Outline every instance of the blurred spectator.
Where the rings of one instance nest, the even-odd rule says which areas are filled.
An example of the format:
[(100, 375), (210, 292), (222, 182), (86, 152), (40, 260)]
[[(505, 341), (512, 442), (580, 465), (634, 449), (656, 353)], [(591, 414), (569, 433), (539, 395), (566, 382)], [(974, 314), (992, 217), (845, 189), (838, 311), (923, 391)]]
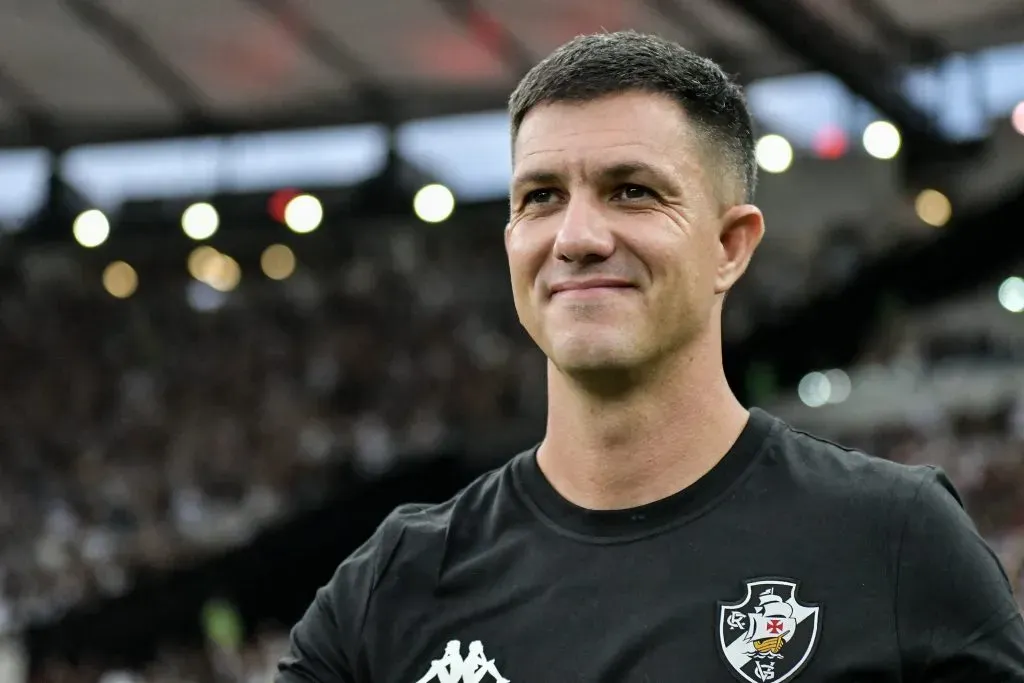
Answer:
[(6, 278), (0, 303), (0, 406), (0, 629), (51, 618), (78, 601), (128, 590), (139, 569), (186, 565), (207, 551), (244, 542), (267, 523), (320, 499), (352, 477), (376, 477), (388, 470), (399, 455), (429, 454), (475, 431), (495, 431), (542, 404), (542, 361), (518, 331), (509, 305), (490, 305), (507, 290), (504, 271), (451, 243), (424, 247), (393, 233), (361, 246), (358, 257), (334, 260), (330, 268), (302, 270), (283, 284), (252, 275), (227, 298), (161, 263), (138, 265), (145, 285), (129, 300), (116, 300), (80, 273), (80, 262), (30, 261), (19, 277)]
[(265, 625), (237, 654), (238, 667), (228, 674), (208, 649), (166, 646), (156, 660), (141, 670), (122, 668), (107, 668), (93, 664), (51, 663), (33, 679), (31, 683), (269, 683), (273, 678), (278, 661), (288, 648), (287, 630), (279, 625)]

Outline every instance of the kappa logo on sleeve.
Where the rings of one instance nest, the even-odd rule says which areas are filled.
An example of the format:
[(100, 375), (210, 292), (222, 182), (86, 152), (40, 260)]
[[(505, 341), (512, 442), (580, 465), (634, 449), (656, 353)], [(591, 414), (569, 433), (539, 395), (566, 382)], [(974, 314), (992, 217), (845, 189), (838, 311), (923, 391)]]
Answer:
[(821, 628), (820, 618), (821, 608), (816, 605), (800, 603), (796, 598), (797, 582), (775, 579), (760, 579), (746, 582), (746, 597), (740, 602), (729, 604), (719, 602), (719, 651), (726, 663), (739, 680), (748, 683), (781, 683), (797, 675), (810, 659), (819, 639)]
[(480, 683), (484, 681), (499, 683), (511, 683), (500, 674), (495, 664), (495, 660), (486, 658), (481, 640), (471, 642), (465, 659), (461, 654), (461, 641), (452, 640), (447, 643), (443, 657), (432, 661), (429, 671), (415, 683), (427, 683), (433, 681), (440, 683)]

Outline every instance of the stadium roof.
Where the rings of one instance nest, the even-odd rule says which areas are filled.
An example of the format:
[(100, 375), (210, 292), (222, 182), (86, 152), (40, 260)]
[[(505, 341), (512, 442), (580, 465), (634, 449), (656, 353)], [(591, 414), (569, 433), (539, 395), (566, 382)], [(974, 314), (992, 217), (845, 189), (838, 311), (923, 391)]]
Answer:
[(835, 72), (848, 87), (912, 130), (914, 111), (885, 88), (885, 69), (900, 63), (927, 61), (941, 54), (1024, 40), (1024, 15), (1017, 0), (656, 0), (164, 0), (7, 0), (0, 9), (0, 146), (46, 146), (61, 148), (86, 143), (194, 134), (199, 135), (414, 118), (500, 108), (519, 75), (550, 50), (575, 34), (629, 27), (662, 34), (715, 58), (746, 81), (812, 69)]

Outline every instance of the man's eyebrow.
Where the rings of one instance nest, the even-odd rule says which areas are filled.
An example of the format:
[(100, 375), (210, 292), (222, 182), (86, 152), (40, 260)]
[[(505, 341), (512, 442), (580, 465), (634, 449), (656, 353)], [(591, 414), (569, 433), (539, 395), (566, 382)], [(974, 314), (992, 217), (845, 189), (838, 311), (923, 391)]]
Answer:
[[(665, 182), (669, 182), (669, 178), (662, 168), (640, 161), (630, 161), (617, 163), (601, 168), (596, 174), (603, 182), (622, 182), (640, 175), (646, 175)], [(560, 183), (561, 175), (555, 171), (545, 170), (533, 170), (514, 175), (512, 183), (513, 187), (536, 185), (554, 185)]]
[(558, 173), (551, 171), (536, 170), (514, 175), (512, 182), (513, 187), (529, 185), (553, 185), (559, 183), (560, 177)]
[(613, 164), (601, 170), (598, 175), (605, 181), (614, 182), (619, 182), (631, 179), (639, 175), (647, 175), (659, 180), (668, 180), (665, 171), (661, 168), (642, 161), (631, 161)]

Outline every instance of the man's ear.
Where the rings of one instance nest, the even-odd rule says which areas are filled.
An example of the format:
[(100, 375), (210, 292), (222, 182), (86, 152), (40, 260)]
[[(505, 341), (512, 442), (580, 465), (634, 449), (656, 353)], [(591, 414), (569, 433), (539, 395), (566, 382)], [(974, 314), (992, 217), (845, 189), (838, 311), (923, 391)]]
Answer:
[(765, 226), (762, 212), (755, 205), (745, 204), (732, 207), (722, 215), (718, 249), (718, 262), (716, 266), (716, 274), (715, 289), (716, 293), (724, 293), (733, 287), (746, 270), (754, 253), (764, 234)]

